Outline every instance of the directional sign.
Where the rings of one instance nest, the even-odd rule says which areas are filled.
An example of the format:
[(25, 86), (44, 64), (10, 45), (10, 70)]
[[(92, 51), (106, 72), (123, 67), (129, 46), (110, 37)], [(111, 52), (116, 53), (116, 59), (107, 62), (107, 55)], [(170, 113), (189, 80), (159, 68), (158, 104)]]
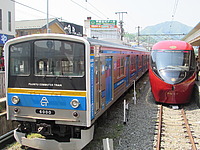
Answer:
[(5, 44), (8, 40), (14, 38), (14, 36), (13, 35), (1, 34), (0, 35), (0, 44), (1, 46)]
[(90, 28), (117, 28), (117, 20), (90, 20)]
[(8, 39), (8, 36), (5, 34), (0, 34), (0, 44), (5, 44)]

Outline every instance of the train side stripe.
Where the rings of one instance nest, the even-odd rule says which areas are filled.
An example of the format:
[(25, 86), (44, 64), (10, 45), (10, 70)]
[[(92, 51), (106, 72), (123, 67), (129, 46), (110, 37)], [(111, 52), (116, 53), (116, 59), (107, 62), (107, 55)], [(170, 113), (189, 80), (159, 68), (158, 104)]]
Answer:
[(57, 90), (59, 91), (53, 90), (46, 90), (30, 89), (22, 89), (8, 88), (7, 91), (8, 89), (8, 93), (12, 93), (25, 94), (29, 94), (44, 95), (50, 95), (65, 96), (75, 96), (86, 97), (86, 91), (65, 91)]
[[(86, 97), (70, 97), (66, 96), (48, 95), (35, 95), (23, 94), (9, 93), (7, 97), (8, 101), (8, 105), (11, 106), (20, 107), (18, 106), (25, 107), (29, 107), (42, 108), (49, 109), (47, 108), (56, 109), (62, 109), (75, 110), (79, 110), (86, 111)], [(75, 99), (79, 100), (80, 106), (77, 108), (73, 108), (70, 103), (73, 99)], [(13, 104), (11, 100), (13, 96), (17, 96), (20, 98), (20, 102), (17, 104)]]

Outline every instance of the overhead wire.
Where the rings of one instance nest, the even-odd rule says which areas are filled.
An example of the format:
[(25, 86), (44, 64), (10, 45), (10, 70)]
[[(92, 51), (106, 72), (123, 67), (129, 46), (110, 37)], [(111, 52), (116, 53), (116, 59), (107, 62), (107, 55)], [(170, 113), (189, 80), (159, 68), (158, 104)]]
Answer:
[[(46, 14), (46, 12), (40, 10), (27, 5), (19, 2), (15, 0), (10, 0), (18, 4), (28, 8), (34, 10), (43, 14)], [(81, 5), (76, 2), (72, 0), (71, 0), (73, 3), (77, 5), (83, 9), (84, 9), (97, 17), (103, 19), (103, 18), (91, 11)], [(104, 17), (108, 18), (102, 13), (102, 12), (92, 5), (91, 3), (87, 2), (89, 4), (100, 13), (103, 15), (104, 15)], [(48, 14), (51, 16), (55, 18), (60, 18), (51, 14)]]
[(172, 13), (172, 17), (171, 22), (169, 28), (169, 34), (171, 32), (172, 26), (175, 16), (177, 9), (179, 1), (180, 0), (175, 0), (175, 1)]
[(84, 7), (76, 2), (72, 0), (71, 0), (72, 2), (82, 8), (91, 13), (97, 17), (102, 19), (104, 19), (93, 12)]
[[(32, 7), (19, 2), (18, 2), (14, 0), (10, 0), (18, 4), (28, 8), (36, 11), (41, 13), (46, 14), (46, 12), (44, 12), (35, 8)], [(57, 18), (59, 18), (53, 15), (49, 14), (49, 15), (53, 17)]]
[(108, 17), (99, 10), (94, 6), (90, 3), (88, 1), (87, 3), (91, 6), (97, 11), (105, 17), (107, 18), (105, 19), (109, 19), (109, 17)]
[(175, 0), (175, 2), (172, 15), (172, 19), (174, 19), (174, 18), (177, 8), (179, 0)]
[[(27, 5), (19, 2), (15, 0), (10, 0), (18, 4), (33, 10), (39, 12), (43, 14), (46, 14), (46, 12), (40, 10)], [(80, 7), (85, 10), (89, 12), (97, 17), (101, 19), (104, 19), (95, 13), (89, 10), (73, 0), (70, 1), (72, 2)], [(102, 15), (107, 19), (109, 19), (109, 17), (108, 17), (93, 5), (87, 1), (86, 0), (87, 3)], [(48, 14), (51, 16), (55, 18), (60, 18), (51, 14)], [(63, 19), (61, 20), (66, 20), (64, 19)]]

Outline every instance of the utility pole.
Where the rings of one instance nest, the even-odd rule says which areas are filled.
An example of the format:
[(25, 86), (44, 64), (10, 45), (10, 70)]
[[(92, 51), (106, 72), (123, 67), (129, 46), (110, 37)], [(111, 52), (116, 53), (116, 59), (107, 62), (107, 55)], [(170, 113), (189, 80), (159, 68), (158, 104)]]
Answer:
[[(119, 14), (119, 19), (120, 31), (120, 35), (122, 41), (123, 39), (124, 33), (123, 22), (124, 24), (123, 19), (123, 15), (124, 13), (127, 14), (127, 12), (115, 12), (115, 14)], [(121, 13), (122, 18), (121, 20), (120, 15)]]
[(47, 24), (46, 29), (47, 27), (46, 31), (47, 29), (47, 33), (50, 33), (49, 24), (49, 0), (47, 0)]
[(139, 29), (138, 30), (138, 47), (140, 43), (139, 39), (140, 33), (140, 28), (142, 27), (139, 26), (135, 28)]

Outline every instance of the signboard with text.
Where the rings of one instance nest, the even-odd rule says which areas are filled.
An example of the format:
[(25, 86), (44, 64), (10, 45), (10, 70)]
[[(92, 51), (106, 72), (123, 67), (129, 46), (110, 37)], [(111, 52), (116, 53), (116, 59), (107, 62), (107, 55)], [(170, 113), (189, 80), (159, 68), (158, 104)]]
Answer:
[(64, 30), (68, 33), (66, 34), (73, 35), (83, 36), (83, 26), (81, 26), (76, 24), (65, 22), (61, 22), (64, 27)]
[(90, 28), (117, 28), (117, 20), (90, 20)]

